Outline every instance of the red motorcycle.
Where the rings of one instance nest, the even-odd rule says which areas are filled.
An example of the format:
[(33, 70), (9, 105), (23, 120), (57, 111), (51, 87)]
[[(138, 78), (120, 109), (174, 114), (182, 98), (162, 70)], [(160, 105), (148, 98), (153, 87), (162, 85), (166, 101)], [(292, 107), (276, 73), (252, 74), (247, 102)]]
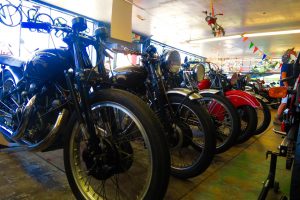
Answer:
[[(262, 105), (257, 99), (256, 97), (246, 92), (239, 90), (232, 90), (232, 80), (228, 80), (226, 75), (222, 74), (221, 72), (215, 64), (208, 62), (203, 63), (205, 68), (208, 68), (208, 75), (209, 79), (197, 80), (199, 81), (198, 86), (199, 90), (211, 88), (220, 90), (224, 96), (226, 96), (235, 107), (237, 110), (241, 120), (241, 132), (237, 140), (238, 143), (241, 143), (249, 139), (255, 132), (257, 127), (258, 119), (256, 110), (262, 109)], [(212, 65), (214, 65), (214, 70)]]

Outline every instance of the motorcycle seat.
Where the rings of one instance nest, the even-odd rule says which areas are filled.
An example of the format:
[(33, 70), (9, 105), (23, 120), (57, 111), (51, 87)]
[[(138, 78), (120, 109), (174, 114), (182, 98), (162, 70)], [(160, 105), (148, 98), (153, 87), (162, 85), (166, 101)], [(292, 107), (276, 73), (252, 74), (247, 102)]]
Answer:
[(122, 67), (113, 69), (113, 74), (116, 75), (123, 75), (134, 72), (141, 73), (145, 72), (145, 69), (143, 67), (137, 66), (125, 66), (127, 67)]
[(0, 55), (0, 65), (6, 65), (16, 67), (20, 67), (20, 68), (24, 66), (25, 62), (26, 61), (21, 60), (18, 58), (12, 56), (4, 55)]

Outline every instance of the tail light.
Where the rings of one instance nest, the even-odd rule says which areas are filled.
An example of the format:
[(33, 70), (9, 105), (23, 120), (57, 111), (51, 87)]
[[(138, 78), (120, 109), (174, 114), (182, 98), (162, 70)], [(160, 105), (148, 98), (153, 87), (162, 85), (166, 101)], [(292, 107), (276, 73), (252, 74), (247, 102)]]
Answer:
[(209, 79), (204, 79), (198, 83), (198, 89), (200, 89), (201, 90), (210, 88), (211, 83)]
[(273, 98), (281, 98), (286, 97), (287, 93), (287, 88), (285, 87), (272, 87), (274, 88), (270, 88), (269, 91), (269, 96)]
[(281, 131), (284, 132), (285, 132), (286, 129), (285, 124), (283, 121), (281, 124)]

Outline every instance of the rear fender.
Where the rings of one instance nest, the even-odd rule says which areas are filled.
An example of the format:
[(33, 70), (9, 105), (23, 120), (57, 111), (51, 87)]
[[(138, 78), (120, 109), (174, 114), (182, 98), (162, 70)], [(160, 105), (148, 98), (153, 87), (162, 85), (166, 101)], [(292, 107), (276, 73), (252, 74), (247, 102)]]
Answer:
[[(16, 82), (17, 84), (23, 76), (23, 70), (19, 68), (16, 67), (6, 66), (4, 70), (4, 71), (8, 71), (13, 75), (14, 79)], [(2, 80), (2, 75), (3, 71), (1, 71), (0, 73), (0, 77)]]
[(225, 91), (225, 95), (231, 102), (236, 108), (242, 106), (250, 106), (256, 108), (261, 108), (261, 104), (260, 103), (256, 98), (256, 97), (246, 92), (239, 90), (231, 90), (226, 92)]
[(256, 97), (256, 98), (261, 100), (266, 103), (269, 103), (269, 100), (261, 95), (257, 94), (253, 92), (246, 92), (249, 94)]
[(197, 92), (199, 91), (194, 91), (184, 88), (174, 88), (170, 90), (169, 90), (166, 92), (168, 96), (171, 95), (175, 95), (173, 94), (177, 95), (188, 96), (190, 100), (195, 100), (200, 99), (203, 97)]

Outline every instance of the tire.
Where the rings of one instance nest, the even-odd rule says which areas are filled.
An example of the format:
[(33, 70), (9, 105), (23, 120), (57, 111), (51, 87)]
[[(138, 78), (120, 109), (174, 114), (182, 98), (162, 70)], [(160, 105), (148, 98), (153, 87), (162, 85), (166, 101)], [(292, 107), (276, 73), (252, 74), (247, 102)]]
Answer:
[[(171, 174), (176, 177), (182, 179), (192, 178), (201, 174), (208, 168), (212, 161), (215, 153), (216, 142), (215, 133), (215, 128), (213, 123), (209, 116), (208, 112), (196, 101), (192, 101), (184, 96), (174, 95), (169, 96), (169, 101), (173, 108), (175, 112), (181, 104), (182, 106), (178, 114), (180, 117), (180, 122), (186, 123), (188, 125), (188, 129), (193, 131), (192, 132), (191, 138), (187, 138), (189, 139), (187, 144), (183, 142), (186, 145), (182, 145), (176, 149), (177, 148), (170, 149), (171, 161)], [(192, 157), (193, 154), (195, 158), (190, 165), (186, 164), (188, 158)], [(181, 161), (181, 159), (185, 161), (186, 166), (180, 165), (176, 165), (177, 160)], [(203, 138), (203, 144), (198, 142)], [(196, 128), (201, 127), (200, 131)], [(177, 157), (177, 151), (179, 152)], [(203, 134), (204, 138), (201, 137)], [(195, 122), (197, 123), (195, 126)]]
[[(256, 129), (253, 134), (258, 135), (264, 132), (268, 127), (271, 121), (271, 114), (268, 106), (265, 102), (260, 99), (257, 99), (260, 103), (262, 105), (263, 109), (261, 112), (257, 111), (257, 109), (256, 108), (258, 122), (257, 125)], [(262, 117), (258, 116), (260, 115), (264, 115)]]
[[(209, 113), (215, 123), (216, 129), (216, 138), (217, 142), (216, 149), (216, 153), (221, 153), (226, 151), (234, 145), (236, 141), (240, 131), (240, 120), (238, 114), (233, 105), (226, 97), (215, 94), (207, 93), (200, 93), (203, 97), (200, 101), (204, 102), (205, 106), (206, 106)], [(215, 109), (219, 106), (217, 114)], [(226, 134), (225, 131), (229, 131)]]
[(241, 106), (237, 108), (238, 113), (240, 117), (241, 123), (241, 131), (239, 136), (237, 139), (237, 143), (242, 143), (248, 140), (253, 134), (256, 129), (257, 125), (257, 117), (256, 112), (254, 108), (250, 106)]
[(291, 175), (291, 179), (290, 194), (290, 200), (299, 200), (300, 198), (300, 140), (299, 135), (300, 137), (299, 131), (299, 127), (297, 132), (296, 133), (297, 137), (295, 148), (295, 155), (294, 160), (293, 167)]
[[(0, 12), (3, 14), (0, 14), (0, 22), (7, 26), (12, 27), (18, 26), (22, 21), (22, 13), (20, 9), (19, 11), (19, 8), (13, 5), (7, 4), (8, 5), (4, 5), (0, 8)], [(7, 20), (8, 19), (10, 20)]]
[[(110, 139), (110, 143), (105, 142), (115, 135), (111, 135), (104, 140), (105, 136), (101, 136), (103, 139), (101, 148), (102, 152), (89, 152), (88, 147), (81, 152), (73, 147), (78, 141), (80, 137), (77, 119), (75, 123), (73, 130), (68, 133), (65, 138), (64, 157), (65, 168), (68, 181), (76, 199), (95, 199), (90, 196), (96, 188), (89, 187), (87, 192), (80, 192), (84, 189), (82, 186), (85, 174), (87, 176), (85, 186), (89, 178), (98, 181), (100, 180), (100, 185), (96, 184), (98, 190), (102, 188), (104, 192), (98, 191), (102, 194), (96, 193), (98, 197), (106, 199), (136, 199), (139, 194), (133, 194), (138, 187), (145, 187), (144, 194), (137, 199), (148, 199), (146, 200), (158, 199), (163, 199), (165, 193), (168, 185), (170, 168), (170, 161), (168, 149), (162, 126), (152, 111), (144, 102), (134, 95), (122, 90), (112, 89), (106, 89), (94, 93), (90, 99), (90, 103), (93, 109), (93, 113), (99, 108), (106, 108), (101, 111), (110, 110), (109, 105), (114, 106), (120, 110), (124, 109), (124, 113), (133, 117), (131, 122), (139, 124), (135, 127), (139, 130), (131, 135), (117, 135), (118, 140), (125, 138), (121, 143)], [(120, 149), (125, 145), (130, 152), (131, 156), (127, 153), (132, 161), (129, 165), (128, 169), (123, 169), (123, 165), (127, 165), (127, 158), (122, 160), (112, 160), (118, 170), (123, 170), (125, 171), (115, 173), (111, 176), (116, 178), (115, 182), (119, 180), (125, 180), (114, 186), (116, 191), (109, 193), (106, 187), (109, 183), (113, 185), (116, 184), (103, 177), (107, 173), (99, 173), (95, 168), (100, 169), (104, 168), (107, 171), (115, 168), (103, 164), (95, 166), (93, 160), (88, 159), (84, 161), (89, 174), (96, 173), (90, 177), (83, 171), (77, 171), (77, 166), (79, 166), (78, 162), (72, 163), (73, 159), (81, 160), (74, 156), (72, 152), (78, 151), (79, 155), (84, 158), (87, 151), (90, 155), (97, 154), (104, 156), (105, 149), (102, 148), (103, 145), (110, 147), (111, 146), (116, 148), (106, 148), (110, 150), (104, 159), (110, 159), (114, 157), (114, 153), (109, 152)], [(140, 167), (147, 159), (143, 154), (141, 158), (137, 159), (138, 153), (143, 150), (150, 151), (148, 160), (150, 165), (146, 165), (144, 168)], [(149, 175), (147, 173), (145, 185), (138, 182), (144, 174), (140, 173), (146, 171), (150, 169)], [(134, 146), (130, 142), (136, 142), (136, 145), (140, 144), (141, 148), (136, 151), (133, 150)], [(135, 136), (136, 133), (142, 135), (134, 141), (129, 141), (130, 138)], [(95, 123), (96, 127), (102, 121), (104, 125), (108, 123), (103, 122), (103, 117)], [(134, 172), (133, 176), (129, 176), (128, 171), (138, 169), (139, 170)], [(120, 189), (124, 187), (129, 187), (129, 190), (125, 189), (125, 195)], [(99, 134), (109, 134), (109, 128)], [(106, 115), (105, 119), (110, 119), (111, 115)], [(131, 164), (140, 161), (141, 164), (135, 165)], [(116, 158), (121, 157), (121, 150)], [(106, 161), (100, 157), (101, 163)], [(110, 131), (116, 127), (110, 126)], [(81, 148), (81, 144), (79, 143), (77, 147)], [(115, 196), (110, 198), (107, 194)], [(132, 194), (134, 197), (127, 197)], [(117, 110), (113, 110), (110, 114)], [(90, 165), (91, 160), (93, 165)], [(90, 180), (89, 184), (93, 183)]]

